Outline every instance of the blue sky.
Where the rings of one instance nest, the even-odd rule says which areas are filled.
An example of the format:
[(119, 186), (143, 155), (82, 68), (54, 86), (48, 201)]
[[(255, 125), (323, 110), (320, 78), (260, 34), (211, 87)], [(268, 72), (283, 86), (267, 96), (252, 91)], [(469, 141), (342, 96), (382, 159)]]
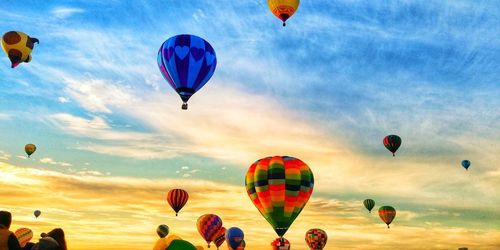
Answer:
[[(492, 210), (500, 204), (498, 197), (500, 122), (500, 14), (497, 1), (386, 1), (326, 0), (302, 1), (298, 12), (290, 19), (286, 28), (268, 11), (266, 1), (172, 1), (7, 1), (0, 6), (0, 31), (19, 30), (39, 39), (40, 43), (34, 49), (32, 62), (11, 70), (7, 56), (0, 57), (0, 132), (0, 149), (15, 166), (39, 168), (68, 173), (137, 177), (154, 179), (171, 178), (215, 181), (230, 185), (241, 185), (247, 166), (257, 159), (274, 154), (291, 154), (310, 164), (318, 177), (318, 196), (345, 200), (357, 200), (368, 194), (387, 201), (398, 199), (400, 206), (411, 210), (416, 198), (426, 204), (414, 212), (440, 207), (457, 208), (465, 217), (468, 205), (481, 209), (468, 220), (455, 220), (453, 216), (442, 222), (451, 225), (479, 224), (499, 214)], [(217, 53), (218, 63), (216, 71), (210, 82), (190, 100), (190, 110), (180, 111), (180, 99), (162, 77), (156, 63), (156, 52), (165, 39), (181, 33), (195, 34), (209, 41)], [(395, 160), (381, 143), (386, 134), (399, 134), (404, 140)], [(25, 143), (36, 143), (39, 148), (30, 162), (20, 158)], [(463, 175), (459, 163), (466, 158), (472, 161), (473, 177)], [(401, 191), (389, 193), (384, 190), (395, 186)]]

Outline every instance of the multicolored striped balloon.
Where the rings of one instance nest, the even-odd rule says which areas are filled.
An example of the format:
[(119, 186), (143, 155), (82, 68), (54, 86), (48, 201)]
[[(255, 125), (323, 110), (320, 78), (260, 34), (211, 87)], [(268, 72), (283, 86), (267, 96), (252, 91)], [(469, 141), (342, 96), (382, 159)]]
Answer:
[(325, 246), (327, 242), (328, 237), (325, 231), (321, 229), (311, 229), (307, 231), (305, 236), (305, 240), (307, 244), (311, 250), (322, 250)]
[(225, 239), (226, 228), (224, 227), (222, 227), (216, 235), (214, 239), (213, 240), (214, 244), (216, 245), (217, 249), (224, 243)]
[(396, 210), (391, 206), (383, 206), (379, 208), (378, 212), (381, 219), (386, 223), (388, 228), (390, 228), (389, 226), (395, 217), (396, 215)]
[(271, 241), (272, 250), (290, 250), (290, 242), (286, 239), (282, 237), (277, 237), (272, 243)]
[(197, 221), (197, 227), (198, 231), (202, 237), (206, 240), (207, 244), (210, 249), (210, 242), (212, 242), (215, 237), (222, 227), (222, 221), (220, 217), (214, 214), (206, 214), (201, 216), (200, 216)]
[(167, 196), (167, 200), (170, 205), (175, 212), (176, 212), (176, 216), (178, 216), (178, 212), (182, 209), (187, 202), (189, 197), (188, 192), (182, 189), (173, 189), (168, 192)]
[(375, 205), (375, 201), (371, 199), (365, 199), (363, 203), (366, 209), (371, 213), (371, 211)]
[(27, 228), (19, 228), (14, 233), (21, 247), (24, 248), (25, 245), (32, 239), (33, 235), (33, 231)]
[(402, 141), (400, 137), (396, 135), (389, 135), (385, 137), (383, 141), (384, 146), (391, 152), (393, 153), (393, 156), (395, 156), (395, 153), (401, 145)]
[(283, 236), (304, 207), (312, 194), (314, 183), (313, 173), (305, 163), (298, 159), (287, 156), (275, 156), (261, 159), (252, 164), (248, 170), (245, 181), (247, 192), (253, 203), (279, 236)]
[(187, 103), (191, 96), (204, 86), (212, 76), (216, 68), (217, 61), (215, 52), (211, 45), (206, 41), (198, 36), (184, 34), (172, 37), (165, 41), (160, 48), (158, 52), (157, 63), (162, 74), (171, 86), (179, 95), (183, 102), (182, 109), (187, 109)]

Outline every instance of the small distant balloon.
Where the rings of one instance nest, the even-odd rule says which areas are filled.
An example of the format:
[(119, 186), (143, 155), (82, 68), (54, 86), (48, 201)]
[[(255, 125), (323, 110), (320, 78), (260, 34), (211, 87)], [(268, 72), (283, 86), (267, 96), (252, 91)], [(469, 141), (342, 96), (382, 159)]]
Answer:
[(18, 240), (21, 247), (24, 248), (27, 243), (32, 239), (33, 235), (33, 231), (27, 228), (20, 228), (14, 232), (15, 235)]
[(35, 210), (34, 213), (35, 217), (37, 218), (41, 215), (41, 211), (39, 210)]
[(169, 227), (166, 225), (163, 224), (158, 226), (156, 231), (159, 237), (162, 238), (166, 237), (169, 233)]
[(311, 229), (307, 231), (305, 236), (305, 240), (307, 244), (311, 250), (322, 250), (325, 246), (327, 242), (328, 237), (325, 231), (321, 229)]
[(226, 236), (225, 234), (226, 240), (226, 241), (231, 248), (233, 249), (237, 249), (241, 244), (244, 239), (244, 235), (243, 231), (239, 228), (235, 227), (230, 227), (226, 232)]
[(25, 151), (28, 157), (28, 158), (35, 152), (37, 148), (36, 145), (32, 144), (26, 144), (25, 147)]
[(295, 13), (299, 6), (300, 2), (300, 0), (268, 0), (268, 6), (271, 12), (278, 18), (283, 22), (283, 27), (287, 26), (286, 25), (286, 21)]
[(371, 211), (375, 205), (375, 201), (371, 199), (365, 199), (363, 203), (366, 209), (371, 213)]
[(401, 145), (402, 141), (400, 137), (396, 135), (389, 135), (385, 137), (383, 141), (384, 146), (391, 152), (393, 153), (393, 156), (395, 156), (395, 153)]
[(9, 31), (2, 36), (2, 48), (8, 57), (11, 62), (11, 68), (17, 67), (20, 63), (24, 62), (26, 63), (30, 62), (32, 58), (31, 55), (35, 43), (39, 43), (39, 40), (37, 38), (33, 38), (22, 32), (18, 31)]
[(189, 198), (188, 192), (182, 189), (173, 189), (168, 192), (167, 196), (167, 200), (169, 204), (175, 212), (177, 217), (178, 216), (178, 212), (184, 207), (187, 202)]
[(290, 250), (290, 243), (287, 239), (282, 237), (278, 237), (273, 241), (271, 243), (272, 249), (275, 250)]
[(471, 163), (469, 160), (463, 160), (461, 163), (462, 167), (466, 169), (467, 171), (469, 167), (470, 167)]
[(378, 209), (379, 214), (379, 217), (386, 223), (388, 228), (390, 228), (389, 226), (394, 219), (396, 215), (396, 210), (391, 206), (383, 206)]

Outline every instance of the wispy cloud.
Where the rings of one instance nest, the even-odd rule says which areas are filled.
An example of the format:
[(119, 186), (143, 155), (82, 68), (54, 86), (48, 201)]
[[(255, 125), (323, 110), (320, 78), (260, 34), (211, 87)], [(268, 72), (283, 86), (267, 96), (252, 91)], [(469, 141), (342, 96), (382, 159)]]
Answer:
[(64, 7), (60, 6), (62, 7), (57, 7), (53, 9), (52, 9), (51, 13), (57, 18), (63, 19), (68, 18), (76, 14), (83, 13), (84, 11), (83, 9), (77, 8), (68, 7)]
[(63, 166), (64, 167), (69, 167), (73, 165), (71, 164), (66, 162), (62, 162), (56, 161), (51, 158), (46, 157), (44, 158), (39, 159), (39, 162), (46, 164), (55, 165)]

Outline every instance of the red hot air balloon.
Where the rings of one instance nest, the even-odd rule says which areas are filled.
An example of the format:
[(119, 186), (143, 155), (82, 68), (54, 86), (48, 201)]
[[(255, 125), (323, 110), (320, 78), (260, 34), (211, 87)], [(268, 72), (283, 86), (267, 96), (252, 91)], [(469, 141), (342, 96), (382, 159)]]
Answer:
[(327, 235), (325, 231), (321, 229), (311, 229), (306, 232), (305, 239), (306, 243), (307, 243), (311, 250), (322, 250), (325, 246), (327, 242)]
[(388, 228), (390, 228), (389, 226), (395, 217), (396, 215), (396, 210), (391, 206), (383, 206), (378, 209), (379, 214), (380, 218), (386, 223)]
[(172, 208), (176, 213), (176, 216), (178, 216), (178, 212), (182, 209), (187, 202), (189, 197), (188, 192), (182, 189), (173, 189), (168, 192), (167, 199), (168, 202)]
[(217, 249), (224, 243), (225, 239), (226, 228), (224, 227), (222, 227), (216, 235), (214, 239), (213, 240), (214, 244), (216, 245)]

